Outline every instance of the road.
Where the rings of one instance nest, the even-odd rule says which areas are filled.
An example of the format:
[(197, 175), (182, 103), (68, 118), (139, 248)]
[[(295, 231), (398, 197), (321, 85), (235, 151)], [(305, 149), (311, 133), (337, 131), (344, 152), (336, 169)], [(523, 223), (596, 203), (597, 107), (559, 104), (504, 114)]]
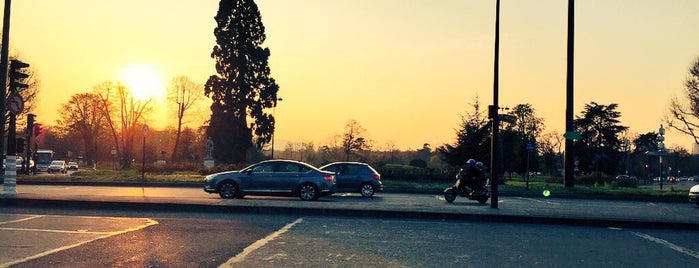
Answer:
[[(537, 217), (541, 218), (562, 217), (575, 219), (632, 220), (641, 219), (652, 222), (678, 222), (699, 224), (699, 210), (696, 205), (688, 203), (668, 203), (648, 201), (622, 201), (586, 199), (569, 199), (545, 197), (522, 197), (504, 196), (499, 198), (499, 209), (491, 209), (488, 204), (479, 204), (474, 201), (459, 198), (453, 203), (446, 203), (441, 195), (425, 194), (378, 193), (372, 198), (364, 198), (354, 193), (340, 193), (312, 202), (305, 202), (293, 197), (267, 197), (247, 196), (243, 199), (224, 200), (213, 194), (206, 193), (200, 188), (156, 187), (128, 187), (37, 185), (18, 185), (17, 190), (20, 197), (63, 200), (80, 200), (100, 202), (109, 201), (174, 204), (191, 204), (245, 208), (258, 207), (284, 209), (298, 209), (334, 211), (359, 211), (365, 214), (370, 211), (377, 215), (389, 214), (396, 212), (404, 212), (414, 214), (441, 213), (453, 215), (471, 214), (476, 215), (505, 215), (523, 217)], [(400, 218), (406, 214), (397, 214)]]
[(10, 264), (14, 267), (494, 267), (654, 267), (695, 267), (699, 260), (699, 234), (695, 231), (611, 228), (538, 224), (494, 223), (442, 220), (317, 216), (285, 214), (213, 213), (55, 209), (0, 207), (0, 268)]

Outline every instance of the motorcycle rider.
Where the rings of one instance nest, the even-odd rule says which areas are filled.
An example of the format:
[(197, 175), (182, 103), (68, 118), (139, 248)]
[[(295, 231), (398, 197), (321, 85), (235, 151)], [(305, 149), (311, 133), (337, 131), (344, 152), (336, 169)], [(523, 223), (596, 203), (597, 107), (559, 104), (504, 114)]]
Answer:
[(483, 172), (479, 172), (477, 166), (476, 167), (477, 162), (473, 159), (469, 159), (464, 167), (460, 169), (459, 173), (457, 174), (458, 182), (457, 187), (461, 193), (468, 193), (467, 189), (464, 188), (467, 186), (474, 190), (474, 184), (477, 180), (478, 174)]
[(485, 167), (483, 163), (479, 161), (475, 164), (477, 172), (477, 173), (475, 177), (476, 181), (475, 179), (474, 186), (471, 188), (475, 191), (482, 194), (487, 193), (486, 182), (485, 171)]

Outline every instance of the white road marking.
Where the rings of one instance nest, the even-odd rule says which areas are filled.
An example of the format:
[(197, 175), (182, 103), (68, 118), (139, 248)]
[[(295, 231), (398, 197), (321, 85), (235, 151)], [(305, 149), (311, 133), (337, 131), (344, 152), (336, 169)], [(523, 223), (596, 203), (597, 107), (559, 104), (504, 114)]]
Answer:
[(561, 204), (557, 202), (543, 201), (536, 199), (531, 198), (519, 197), (520, 199), (529, 200), (527, 201), (532, 201), (545, 204), (558, 205), (560, 205)]
[(0, 230), (15, 231), (24, 231), (43, 232), (56, 233), (77, 234), (102, 234), (107, 235), (115, 233), (113, 232), (92, 232), (83, 230), (73, 231), (62, 230), (42, 229), (20, 228), (0, 228)]
[(26, 218), (20, 219), (15, 220), (11, 221), (0, 222), (0, 224), (2, 224), (15, 223), (29, 220), (37, 218), (44, 217), (40, 215), (34, 215), (36, 216), (31, 216)]
[(285, 226), (279, 230), (271, 234), (266, 237), (255, 242), (246, 248), (240, 253), (234, 257), (230, 259), (225, 263), (218, 267), (233, 267), (233, 265), (244, 260), (249, 254), (258, 249), (262, 247), (268, 243), (289, 230), (295, 225), (302, 222), (304, 218), (300, 218), (295, 221)]
[(645, 234), (635, 232), (631, 232), (637, 236), (645, 239), (665, 246), (671, 249), (687, 255), (693, 257), (697, 259), (699, 259), (699, 252), (694, 251), (690, 249), (685, 248), (667, 241), (662, 239), (658, 238)]
[[(4, 268), (31, 260), (46, 256), (54, 253), (73, 248), (101, 239), (121, 234), (135, 231), (154, 225), (158, 224), (158, 222), (151, 219), (145, 218), (146, 223), (142, 225), (130, 228), (125, 229), (120, 231), (108, 232), (83, 232), (65, 231), (55, 230), (33, 229), (9, 228), (0, 228), (0, 230), (14, 230), (27, 231), (50, 232), (66, 233), (97, 234), (104, 234), (104, 235), (91, 239), (74, 244), (49, 250), (24, 258), (20, 259), (10, 262), (0, 264), (0, 268)], [(36, 218), (41, 216), (36, 216)]]

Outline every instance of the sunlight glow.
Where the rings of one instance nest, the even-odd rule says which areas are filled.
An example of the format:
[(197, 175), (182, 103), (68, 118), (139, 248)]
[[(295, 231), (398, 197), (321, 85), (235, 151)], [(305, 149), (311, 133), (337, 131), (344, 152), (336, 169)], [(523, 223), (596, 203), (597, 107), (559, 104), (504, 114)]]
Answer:
[(165, 87), (161, 75), (153, 65), (147, 64), (131, 64), (121, 69), (120, 78), (131, 91), (135, 99), (146, 100), (152, 98), (163, 99), (165, 95)]

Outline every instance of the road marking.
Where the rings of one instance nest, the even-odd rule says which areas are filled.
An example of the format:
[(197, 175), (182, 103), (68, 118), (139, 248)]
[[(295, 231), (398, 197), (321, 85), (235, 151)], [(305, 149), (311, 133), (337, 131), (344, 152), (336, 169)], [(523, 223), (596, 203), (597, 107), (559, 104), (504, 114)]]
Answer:
[(240, 253), (234, 257), (230, 259), (225, 263), (218, 267), (233, 267), (233, 265), (244, 260), (249, 254), (258, 249), (262, 247), (268, 243), (289, 230), (295, 225), (302, 222), (304, 218), (300, 218), (295, 221), (285, 226), (279, 230), (271, 234), (266, 237), (255, 242), (246, 248)]
[(15, 231), (24, 231), (43, 232), (56, 233), (77, 234), (102, 234), (107, 235), (115, 233), (116, 232), (92, 232), (83, 230), (73, 231), (60, 230), (44, 229), (19, 228), (0, 228), (0, 230)]
[[(74, 244), (49, 250), (24, 258), (20, 259), (10, 262), (0, 264), (0, 268), (10, 267), (10, 266), (46, 256), (54, 253), (73, 248), (80, 246), (87, 243), (117, 235), (135, 231), (154, 225), (159, 224), (157, 221), (147, 218), (143, 218), (147, 223), (134, 227), (125, 229), (120, 231), (108, 232), (92, 232), (92, 234), (104, 234), (104, 235), (91, 239)], [(32, 229), (8, 228), (2, 228), (2, 230), (10, 230), (33, 231), (37, 231), (67, 233), (79, 233), (84, 234), (86, 233), (91, 234), (88, 232), (82, 232), (60, 231), (54, 230)], [(41, 217), (37, 216), (33, 218)]]
[(685, 248), (667, 241), (662, 239), (658, 238), (645, 234), (635, 232), (631, 232), (637, 236), (645, 239), (665, 246), (671, 249), (687, 255), (693, 257), (697, 259), (699, 259), (699, 252), (694, 251), (690, 249)]
[(36, 215), (34, 216), (30, 216), (26, 218), (14, 220), (10, 221), (0, 222), (0, 224), (3, 224), (16, 223), (33, 219), (42, 217), (44, 217), (40, 215)]
[(519, 197), (520, 199), (529, 200), (527, 201), (532, 201), (545, 204), (558, 205), (560, 205), (561, 204), (557, 202), (543, 201), (536, 199), (531, 198)]

